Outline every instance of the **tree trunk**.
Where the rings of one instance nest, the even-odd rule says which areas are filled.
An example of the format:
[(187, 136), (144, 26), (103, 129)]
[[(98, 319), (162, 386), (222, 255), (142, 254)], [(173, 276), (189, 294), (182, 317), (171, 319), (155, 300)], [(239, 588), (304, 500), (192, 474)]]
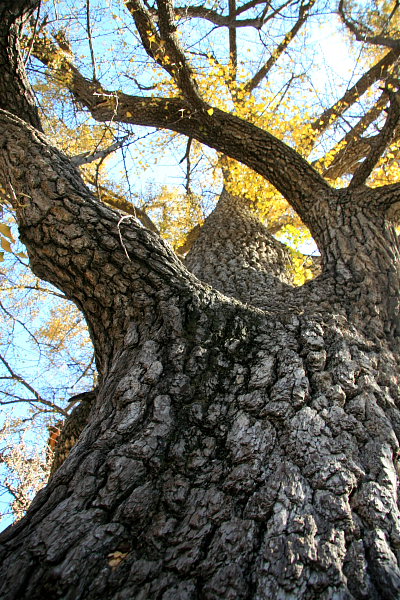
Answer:
[[(260, 253), (253, 273), (263, 272), (267, 287), (258, 303), (260, 276), (246, 278), (246, 298), (229, 251), (218, 252), (219, 282), (229, 282), (228, 297), (196, 279), (155, 233), (145, 230), (134, 218), (124, 219), (94, 198), (69, 160), (50, 145), (41, 133), (7, 110), (0, 110), (0, 176), (13, 202), (34, 273), (57, 285), (84, 313), (91, 332), (100, 375), (97, 393), (87, 425), (69, 456), (34, 501), (26, 517), (2, 534), (1, 597), (7, 600), (191, 599), (304, 600), (396, 599), (400, 597), (398, 473), (400, 422), (398, 381), (399, 249), (396, 235), (385, 215), (386, 208), (399, 200), (399, 185), (372, 190), (363, 186), (341, 192), (323, 186), (299, 155), (297, 161), (308, 176), (304, 193), (294, 176), (288, 194), (304, 212), (323, 256), (324, 274), (299, 289), (281, 283), (280, 261), (273, 258), (268, 277), (268, 252)], [(234, 248), (235, 261), (245, 275), (256, 228), (254, 222)], [(278, 169), (285, 163), (289, 172), (293, 154), (279, 141)], [(267, 152), (256, 160), (273, 169), (273, 157)], [(230, 150), (230, 131), (221, 143)]]
[(245, 200), (229, 193), (224, 189), (215, 209), (207, 218), (199, 236), (185, 259), (185, 265), (196, 276), (224, 294), (254, 306), (266, 308), (271, 302), (272, 298), (278, 299), (292, 281), (291, 271), (292, 263), (292, 256), (288, 248), (273, 238), (259, 220), (245, 205)]
[[(67, 460), (35, 500), (26, 518), (4, 534), (2, 581), (4, 598), (224, 598), (395, 598), (399, 595), (397, 474), (396, 467), (400, 421), (398, 406), (397, 368), (390, 302), (398, 251), (389, 227), (372, 224), (373, 214), (363, 221), (359, 209), (340, 226), (320, 227), (324, 241), (325, 274), (306, 287), (286, 290), (284, 304), (261, 310), (218, 294), (194, 280), (156, 235), (146, 231), (133, 219), (118, 224), (118, 216), (92, 199), (65, 159), (45, 144), (41, 136), (10, 116), (4, 116), (2, 154), (17, 199), (29, 194), (31, 204), (15, 204), (34, 270), (59, 285), (84, 310), (90, 326), (102, 375), (98, 395), (87, 427)], [(229, 254), (218, 258), (222, 270), (231, 268)], [(336, 210), (349, 211), (348, 202), (341, 202)], [(387, 266), (378, 279), (377, 269), (381, 263)], [(365, 235), (375, 226), (375, 237)]]

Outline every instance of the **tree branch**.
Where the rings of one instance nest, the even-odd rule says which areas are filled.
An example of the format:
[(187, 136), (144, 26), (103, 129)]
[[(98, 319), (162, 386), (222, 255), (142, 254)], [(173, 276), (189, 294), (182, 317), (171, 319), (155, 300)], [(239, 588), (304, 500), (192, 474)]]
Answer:
[(261, 82), (269, 72), (297, 34), (308, 18), (310, 10), (314, 5), (316, 0), (311, 0), (306, 4), (301, 4), (298, 20), (293, 27), (285, 36), (283, 40), (273, 52), (268, 60), (250, 80), (245, 84), (244, 88), (247, 93), (251, 93)]
[(136, 218), (141, 222), (143, 226), (159, 235), (159, 230), (144, 210), (127, 201), (124, 197), (119, 195), (113, 191), (104, 186), (96, 184), (92, 179), (89, 183), (95, 187), (98, 193), (99, 199), (107, 204)]
[[(231, 26), (229, 29), (229, 46), (230, 68), (230, 76), (233, 82), (236, 80), (237, 72), (237, 64), (238, 58), (237, 47), (237, 43), (236, 28)], [(233, 21), (236, 15), (236, 0), (228, 0), (229, 10), (229, 15)]]
[(105, 149), (99, 150), (92, 152), (85, 152), (81, 154), (71, 157), (71, 162), (77, 167), (89, 164), (97, 160), (105, 158), (115, 151), (121, 148), (125, 142), (129, 138), (128, 134), (121, 139), (116, 141)]
[(400, 39), (395, 39), (382, 34), (374, 35), (365, 27), (356, 24), (356, 22), (347, 17), (344, 7), (344, 0), (340, 0), (338, 10), (338, 12), (343, 22), (346, 26), (354, 35), (358, 42), (366, 42), (370, 44), (382, 46), (400, 50)]
[(58, 412), (66, 416), (68, 413), (63, 409), (54, 403), (44, 399), (24, 378), (16, 373), (6, 359), (0, 354), (0, 360), (3, 364), (9, 373), (12, 380), (19, 382), (22, 385), (30, 392), (34, 395), (34, 400), (26, 400), (22, 399), (22, 401), (33, 402), (41, 404), (45, 406), (49, 407), (56, 412)]
[[(384, 91), (376, 103), (342, 139), (336, 146), (338, 150), (330, 164), (323, 171), (323, 176), (331, 179), (335, 179), (346, 174), (354, 173), (360, 161), (365, 158), (374, 142), (376, 136), (363, 137), (363, 134), (368, 128), (379, 116), (387, 104), (388, 99), (387, 95)], [(324, 158), (315, 162), (315, 165), (324, 163)], [(396, 138), (396, 131), (394, 136)]]
[(400, 47), (399, 49), (391, 50), (379, 61), (366, 72), (359, 79), (334, 105), (324, 111), (311, 125), (312, 129), (316, 135), (320, 135), (326, 131), (330, 125), (361, 97), (372, 85), (378, 81), (382, 80), (388, 75), (390, 67), (396, 62), (400, 55)]
[(393, 139), (394, 133), (400, 121), (400, 92), (395, 92), (387, 91), (390, 101), (387, 118), (380, 134), (376, 137), (369, 153), (365, 160), (356, 171), (350, 183), (349, 188), (352, 189), (364, 184), (367, 178), (368, 178), (383, 152)]
[[(262, 19), (258, 18), (240, 19), (232, 18), (230, 15), (226, 16), (222, 15), (211, 9), (202, 6), (194, 7), (187, 6), (189, 7), (175, 7), (175, 13), (179, 16), (185, 18), (201, 18), (210, 22), (219, 27), (237, 28), (244, 27), (254, 27), (258, 29), (263, 25)], [(264, 4), (264, 0), (257, 3), (260, 4)]]
[(192, 138), (189, 137), (187, 143), (184, 158), (180, 161), (179, 165), (180, 164), (185, 161), (186, 161), (186, 183), (185, 185), (186, 193), (189, 194), (191, 193), (191, 165), (190, 154), (192, 142)]
[[(59, 56), (55, 44), (46, 39), (39, 38), (32, 49), (36, 57), (51, 68), (55, 78), (72, 92), (76, 100), (88, 108), (94, 118), (100, 122), (115, 121), (170, 130), (193, 138), (245, 164), (263, 176), (279, 190), (310, 227), (307, 207), (320, 197), (321, 190), (328, 192), (331, 188), (306, 160), (295, 151), (269, 133), (239, 118), (218, 109), (212, 109), (212, 114), (205, 115), (203, 110), (196, 109), (187, 101), (177, 98), (146, 98), (128, 95), (118, 91), (110, 91), (103, 88), (99, 82), (94, 82), (84, 78), (72, 63), (67, 55)], [(56, 61), (53, 51), (58, 56)]]
[(0, 8), (0, 109), (5, 109), (17, 115), (41, 131), (41, 125), (32, 90), (27, 78), (20, 48), (20, 37), (23, 26), (37, 8), (40, 0), (20, 0), (16, 2), (1, 2)]
[(20, 234), (28, 250), (32, 270), (40, 277), (54, 284), (85, 313), (95, 348), (98, 368), (101, 374), (116, 348), (123, 343), (129, 323), (134, 319), (141, 323), (149, 310), (148, 323), (152, 322), (162, 299), (191, 289), (187, 272), (176, 256), (158, 236), (139, 225), (134, 218), (128, 217), (121, 222), (120, 214), (99, 202), (85, 185), (76, 169), (64, 155), (50, 146), (44, 136), (7, 112), (0, 110), (0, 176), (2, 186), (9, 191), (18, 219)]
[(267, 179), (279, 190), (307, 224), (311, 227), (307, 208), (319, 197), (321, 192), (329, 192), (331, 188), (306, 160), (295, 151), (269, 133), (244, 120), (218, 109), (212, 109), (212, 114), (204, 118), (204, 112), (196, 109), (186, 101), (178, 98), (146, 98), (128, 95), (118, 91), (110, 91), (103, 88), (99, 82), (93, 82), (83, 77), (75, 66), (64, 56), (61, 65), (52, 58), (52, 45), (46, 40), (40, 39), (33, 49), (34, 55), (53, 69), (54, 76), (69, 89), (78, 101), (89, 109), (94, 119), (103, 122), (112, 120), (121, 122), (170, 130), (193, 138), (245, 164)]
[[(266, 11), (270, 4), (264, 0), (252, 0), (237, 8), (235, 19), (230, 15), (223, 15), (212, 9), (201, 6), (175, 7), (175, 14), (183, 18), (201, 18), (210, 22), (219, 27), (235, 28), (248, 27), (253, 27), (260, 30), (266, 22), (278, 14), (287, 6), (291, 4), (294, 0), (287, 0), (277, 9), (273, 9), (267, 16)], [(261, 17), (242, 19), (237, 19), (236, 17), (259, 5), (265, 5), (266, 9), (263, 12)]]
[(395, 220), (398, 224), (400, 221), (400, 181), (394, 184), (390, 184), (373, 188), (369, 190), (369, 194), (372, 199), (371, 201), (391, 212), (395, 216)]
[(158, 8), (157, 12), (159, 33), (158, 32), (151, 15), (141, 0), (129, 0), (125, 5), (133, 17), (144, 47), (149, 56), (171, 75), (183, 95), (192, 105), (200, 110), (204, 110), (207, 106), (201, 96), (191, 68), (182, 49), (175, 33), (174, 12), (171, 0), (158, 0)]
[(92, 64), (93, 76), (92, 75), (93, 80), (97, 80), (96, 67), (96, 63), (93, 45), (92, 35), (91, 31), (90, 14), (90, 0), (86, 0), (86, 25), (90, 51)]

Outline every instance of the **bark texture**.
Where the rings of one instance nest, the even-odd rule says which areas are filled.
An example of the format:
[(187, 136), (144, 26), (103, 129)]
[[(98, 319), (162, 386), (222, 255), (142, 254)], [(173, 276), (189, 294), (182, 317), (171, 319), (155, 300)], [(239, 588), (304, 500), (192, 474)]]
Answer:
[[(299, 290), (287, 288), (281, 307), (273, 303), (267, 312), (222, 296), (197, 282), (156, 235), (143, 229), (134, 219), (120, 223), (118, 215), (92, 198), (65, 158), (45, 144), (43, 136), (14, 117), (2, 113), (2, 165), (6, 164), (21, 225), (35, 271), (56, 283), (86, 312), (102, 373), (96, 404), (88, 424), (70, 455), (32, 505), (29, 515), (4, 535), (2, 581), (4, 598), (164, 598), (396, 598), (400, 592), (397, 475), (400, 423), (395, 344), (388, 307), (390, 280), (395, 277), (398, 248), (388, 225), (363, 221), (359, 206), (345, 232), (331, 227), (325, 243), (325, 275)], [(218, 258), (222, 270), (226, 258), (228, 272), (231, 255), (222, 252)], [(374, 225), (376, 236), (359, 237)], [(379, 281), (377, 272), (380, 264), (386, 264)]]
[(271, 289), (278, 298), (292, 281), (290, 270), (292, 263), (291, 253), (284, 245), (275, 240), (257, 218), (244, 204), (243, 198), (233, 196), (224, 190), (213, 213), (208, 217), (197, 240), (185, 259), (185, 264), (190, 271), (200, 279), (226, 295), (257, 307), (265, 306), (271, 299)]
[[(200, 237), (188, 265), (225, 294), (196, 279), (158, 236), (94, 198), (69, 160), (54, 148), (39, 131), (8, 110), (0, 110), (0, 177), (12, 200), (34, 272), (55, 284), (83, 310), (90, 328), (100, 374), (99, 385), (88, 423), (66, 460), (35, 499), (26, 517), (2, 534), (0, 596), (6, 600), (126, 600), (239, 600), (395, 600), (400, 597), (398, 468), (400, 425), (398, 373), (399, 251), (397, 237), (385, 211), (400, 201), (399, 185), (372, 190), (363, 185), (351, 190), (335, 191), (317, 175), (301, 157), (266, 133), (217, 111), (216, 122), (226, 124), (215, 132), (208, 120), (198, 135), (218, 144), (231, 157), (240, 153), (286, 189), (288, 199), (306, 215), (322, 253), (324, 274), (298, 290), (286, 284), (281, 268), (284, 250), (262, 237), (262, 230), (234, 201), (224, 198), (209, 224), (218, 264), (214, 266)], [(228, 234), (218, 223), (230, 228), (237, 242), (229, 245)], [(196, 128), (196, 117), (185, 121), (187, 128)]]
[(37, 6), (37, 2), (32, 0), (17, 2), (2, 2), (0, 8), (0, 70), (1, 74), (0, 91), (0, 109), (6, 109), (22, 118), (35, 127), (41, 129), (40, 121), (33, 94), (25, 70), (24, 61), (20, 49), (20, 36), (25, 22)]

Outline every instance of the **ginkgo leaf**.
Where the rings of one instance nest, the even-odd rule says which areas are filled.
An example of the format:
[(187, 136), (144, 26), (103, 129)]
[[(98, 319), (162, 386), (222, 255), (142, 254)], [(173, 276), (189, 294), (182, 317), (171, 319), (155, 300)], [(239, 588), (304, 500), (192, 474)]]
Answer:
[(1, 237), (0, 240), (0, 244), (3, 249), (4, 250), (8, 252), (12, 252), (12, 250), (11, 245), (9, 241), (3, 237)]
[(11, 230), (9, 226), (3, 223), (0, 223), (0, 234), (3, 236), (8, 238), (12, 241), (14, 241), (14, 239), (12, 235)]

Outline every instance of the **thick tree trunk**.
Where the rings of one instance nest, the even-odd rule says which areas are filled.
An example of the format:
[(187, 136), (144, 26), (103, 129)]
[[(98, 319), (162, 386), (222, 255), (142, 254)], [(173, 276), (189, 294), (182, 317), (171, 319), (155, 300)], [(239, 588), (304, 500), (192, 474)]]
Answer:
[[(247, 277), (245, 298), (239, 277), (233, 276), (230, 289), (217, 285), (233, 299), (198, 281), (156, 235), (99, 203), (85, 186), (71, 163), (47, 142), (44, 136), (8, 111), (0, 110), (0, 176), (14, 205), (33, 270), (62, 289), (82, 309), (89, 324), (100, 373), (99, 387), (88, 423), (69, 456), (34, 501), (26, 517), (2, 535), (1, 597), (7, 600), (191, 599), (304, 600), (396, 599), (400, 597), (398, 471), (400, 424), (398, 375), (399, 251), (396, 234), (384, 215), (387, 207), (399, 201), (399, 185), (371, 191), (365, 187), (338, 192), (323, 184), (298, 155), (293, 168), (290, 160), (294, 153), (276, 141), (278, 181), (280, 167), (302, 169), (287, 193), (303, 211), (322, 252), (325, 272), (313, 282), (297, 289), (280, 282), (278, 296), (273, 277), (281, 278), (279, 260), (272, 259), (270, 286), (258, 304), (259, 276)], [(242, 272), (253, 251), (245, 233), (233, 251)], [(218, 253), (219, 269), (210, 272), (223, 283), (232, 269), (230, 252)], [(260, 142), (255, 160), (273, 170), (273, 158)], [(269, 257), (265, 247), (253, 271), (267, 276)], [(218, 140), (229, 152), (231, 132)], [(259, 140), (265, 140), (263, 131), (254, 129)], [(300, 174), (307, 175), (303, 194)]]
[(150, 336), (132, 322), (126, 332), (126, 341), (107, 372), (88, 426), (70, 456), (32, 506), (28, 516), (5, 535), (2, 598), (165, 598), (329, 598), (398, 598), (400, 590), (398, 563), (399, 525), (396, 466), (400, 428), (395, 356), (386, 344), (373, 343), (340, 315), (289, 315), (280, 319), (209, 294), (199, 302), (173, 302), (165, 306), (163, 323), (159, 322)]
[[(347, 229), (321, 226), (326, 274), (305, 287), (285, 290), (284, 304), (263, 311), (227, 298), (197, 283), (157, 238), (132, 220), (119, 224), (117, 215), (94, 201), (65, 160), (16, 119), (4, 114), (2, 153), (16, 199), (29, 196), (31, 203), (15, 202), (34, 270), (62, 287), (86, 312), (102, 373), (99, 392), (86, 429), (67, 460), (35, 500), (26, 518), (4, 534), (2, 581), (4, 598), (221, 598), (397, 598), (400, 592), (398, 561), (399, 528), (396, 466), (400, 423), (395, 339), (393, 335), (393, 295), (398, 251), (388, 225), (373, 223), (374, 213), (363, 221), (360, 206), (347, 221)], [(343, 213), (350, 208), (337, 197)], [(387, 266), (378, 278), (379, 264)], [(374, 227), (375, 236), (366, 235)]]
[(214, 210), (206, 220), (195, 243), (185, 259), (185, 265), (198, 278), (226, 295), (255, 306), (265, 308), (274, 300), (279, 299), (292, 281), (291, 269), (292, 265), (292, 256), (288, 248), (274, 239), (258, 219), (245, 205), (245, 199), (231, 195), (224, 189)]

